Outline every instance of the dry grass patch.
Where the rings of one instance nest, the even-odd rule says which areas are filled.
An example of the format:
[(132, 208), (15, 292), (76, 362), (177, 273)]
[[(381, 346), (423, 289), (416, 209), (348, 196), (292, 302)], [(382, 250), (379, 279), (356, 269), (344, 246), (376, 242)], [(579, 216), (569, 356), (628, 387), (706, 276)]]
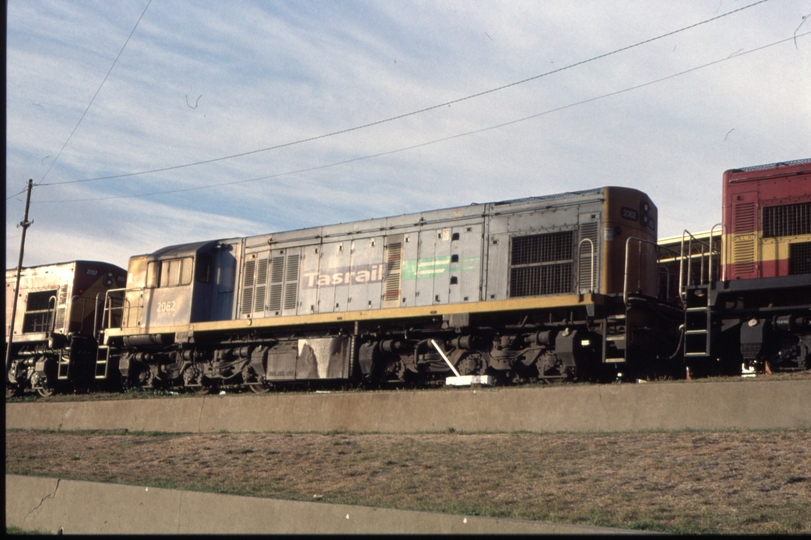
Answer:
[(465, 434), (459, 433), (400, 435), (334, 433), (326, 434), (130, 434), (122, 432), (68, 433), (64, 432), (12, 431), (6, 432), (6, 468), (8, 473), (208, 491), (265, 497), (549, 521), (686, 533), (811, 533), (811, 431), (703, 432), (595, 434)]

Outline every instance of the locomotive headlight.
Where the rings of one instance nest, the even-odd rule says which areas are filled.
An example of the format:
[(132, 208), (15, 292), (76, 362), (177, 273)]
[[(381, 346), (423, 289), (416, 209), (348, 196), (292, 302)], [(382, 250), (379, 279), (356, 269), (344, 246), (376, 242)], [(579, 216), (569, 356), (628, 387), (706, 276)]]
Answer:
[(640, 208), (642, 215), (641, 219), (641, 223), (645, 226), (647, 226), (650, 230), (655, 231), (655, 221), (648, 215), (651, 209), (650, 203), (643, 199), (640, 203)]
[(112, 286), (114, 282), (112, 273), (108, 273), (105, 279), (105, 286), (110, 287)]

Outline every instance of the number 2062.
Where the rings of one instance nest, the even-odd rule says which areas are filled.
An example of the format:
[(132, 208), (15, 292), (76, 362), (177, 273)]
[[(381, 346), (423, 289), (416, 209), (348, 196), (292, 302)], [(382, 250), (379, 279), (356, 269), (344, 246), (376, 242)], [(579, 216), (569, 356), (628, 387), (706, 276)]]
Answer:
[(167, 301), (165, 302), (158, 302), (157, 309), (157, 313), (161, 313), (174, 312), (176, 307), (176, 301)]

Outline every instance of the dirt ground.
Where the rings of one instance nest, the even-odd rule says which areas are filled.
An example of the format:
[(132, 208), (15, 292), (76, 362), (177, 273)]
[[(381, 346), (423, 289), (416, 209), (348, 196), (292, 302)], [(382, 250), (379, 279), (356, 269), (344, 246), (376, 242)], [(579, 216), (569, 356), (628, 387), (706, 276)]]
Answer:
[(476, 434), (460, 433), (387, 435), (350, 433), (302, 434), (290, 433), (166, 434), (113, 432), (6, 431), (6, 472), (11, 473), (206, 491), (275, 498), (594, 525), (683, 533), (811, 533), (811, 430), (790, 431), (704, 432), (587, 434)]

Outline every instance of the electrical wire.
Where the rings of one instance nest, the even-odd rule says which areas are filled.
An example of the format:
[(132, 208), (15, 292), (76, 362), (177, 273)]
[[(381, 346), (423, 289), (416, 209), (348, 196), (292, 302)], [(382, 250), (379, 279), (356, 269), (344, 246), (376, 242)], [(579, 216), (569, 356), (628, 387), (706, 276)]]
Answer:
[(27, 187), (22, 190), (6, 198), (7, 201), (20, 195), (26, 192), (28, 188)]
[(169, 171), (213, 163), (279, 149), (332, 137), (398, 120), (487, 95), (506, 89), (558, 73), (644, 45), (651, 43), (720, 19), (769, 1), (770, 0), (759, 0), (759, 1), (697, 23), (630, 45), (540, 74), (498, 87), (425, 108), (337, 131), (246, 152), (183, 164), (129, 173), (84, 179), (39, 184), (43, 186), (60, 185), (98, 181), (130, 177)]
[(89, 110), (119, 59), (150, 5), (152, 0), (149, 0), (141, 15), (133, 28), (111, 66), (86, 108), (57, 155), (41, 178), (40, 183), (34, 185), (53, 185), (41, 183), (43, 181), (59, 158)]
[(269, 175), (261, 177), (192, 187), (141, 194), (78, 199), (39, 201), (36, 204), (75, 202), (105, 201), (117, 199), (140, 198), (201, 190), (267, 180), (286, 176), (311, 172), (416, 149), (516, 124), (557, 112), (622, 94), (659, 83), (709, 67), (781, 44), (811, 34), (810, 30), (809, 32), (801, 34), (736, 54), (657, 79), (548, 110), (528, 116), (491, 126), (429, 141), (410, 146), (327, 164)]

